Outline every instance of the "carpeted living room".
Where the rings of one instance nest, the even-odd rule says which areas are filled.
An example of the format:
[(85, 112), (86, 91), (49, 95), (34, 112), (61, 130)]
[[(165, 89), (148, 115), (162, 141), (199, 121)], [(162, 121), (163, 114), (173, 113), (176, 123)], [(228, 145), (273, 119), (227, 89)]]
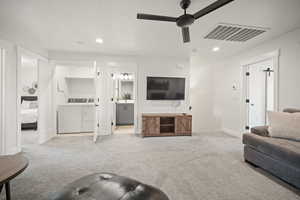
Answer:
[(217, 200), (230, 199), (268, 199), (272, 200), (281, 199), (298, 199), (299, 191), (286, 183), (262, 170), (244, 162), (242, 150), (243, 146), (239, 138), (220, 132), (207, 132), (209, 133), (196, 134), (191, 137), (154, 138), (142, 139), (129, 135), (102, 138), (100, 143), (91, 146), (89, 137), (72, 137), (56, 138), (42, 146), (38, 145), (25, 147), (24, 154), (29, 160), (30, 164), (25, 173), (14, 181), (12, 191), (14, 199), (51, 199), (62, 187), (79, 178), (89, 174), (104, 172), (111, 172), (133, 178), (161, 189), (168, 195), (169, 199), (187, 199), (191, 200), (206, 199), (213, 199)]
[(298, 92), (300, 68), (300, 0), (166, 0), (162, 2), (145, 0), (94, 0), (90, 1), (54, 0), (37, 1), (0, 0), (0, 200), (207, 200), (238, 200), (242, 199), (273, 200), (300, 200), (300, 92)]

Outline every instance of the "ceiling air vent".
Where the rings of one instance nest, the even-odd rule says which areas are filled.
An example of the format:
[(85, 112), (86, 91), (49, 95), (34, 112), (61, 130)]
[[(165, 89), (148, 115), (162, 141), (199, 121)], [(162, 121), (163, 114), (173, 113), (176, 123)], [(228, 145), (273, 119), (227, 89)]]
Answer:
[(205, 39), (224, 40), (228, 41), (245, 42), (267, 31), (268, 29), (269, 28), (253, 27), (243, 26), (239, 25), (227, 24), (218, 24), (213, 30), (204, 37)]

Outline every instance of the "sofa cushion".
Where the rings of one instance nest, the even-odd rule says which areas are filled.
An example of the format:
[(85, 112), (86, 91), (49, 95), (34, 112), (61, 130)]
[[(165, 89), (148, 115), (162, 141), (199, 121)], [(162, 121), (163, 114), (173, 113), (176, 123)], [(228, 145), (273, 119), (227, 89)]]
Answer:
[(269, 135), (272, 137), (291, 139), (300, 141), (300, 113), (294, 113), (278, 112), (268, 111), (269, 127)]
[(250, 146), (260, 152), (268, 155), (275, 159), (284, 161), (295, 167), (300, 168), (300, 142), (284, 139), (265, 137), (259, 136), (255, 134), (249, 133), (247, 133), (243, 135), (243, 143)]
[(54, 196), (49, 199), (54, 200), (169, 200), (167, 196), (160, 190), (151, 186), (144, 184), (132, 179), (125, 177), (109, 173), (96, 173), (81, 178), (68, 185), (61, 190), (57, 192)]

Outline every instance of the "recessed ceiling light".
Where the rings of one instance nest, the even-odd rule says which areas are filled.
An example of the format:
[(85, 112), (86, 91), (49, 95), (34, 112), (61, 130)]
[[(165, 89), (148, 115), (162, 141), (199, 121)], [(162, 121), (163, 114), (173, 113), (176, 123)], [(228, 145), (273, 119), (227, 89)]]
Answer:
[(97, 38), (96, 41), (96, 43), (101, 44), (103, 43), (103, 39), (101, 38)]
[(213, 47), (212, 51), (216, 52), (220, 50), (220, 47)]

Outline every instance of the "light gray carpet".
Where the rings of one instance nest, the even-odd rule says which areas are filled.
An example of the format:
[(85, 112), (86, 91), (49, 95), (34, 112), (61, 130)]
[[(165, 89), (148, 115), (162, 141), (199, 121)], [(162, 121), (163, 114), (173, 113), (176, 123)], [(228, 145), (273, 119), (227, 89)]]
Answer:
[(254, 168), (243, 161), (241, 139), (229, 136), (223, 133), (204, 133), (191, 137), (140, 138), (132, 135), (118, 135), (101, 138), (97, 144), (93, 144), (91, 137), (59, 137), (41, 146), (33, 144), (24, 147), (24, 153), (30, 160), (29, 168), (12, 182), (12, 194), (14, 200), (42, 200), (65, 185), (85, 175), (96, 172), (111, 172), (130, 177), (155, 186), (167, 193), (171, 200), (251, 200), (293, 200), (300, 199), (298, 191), (259, 169)]

